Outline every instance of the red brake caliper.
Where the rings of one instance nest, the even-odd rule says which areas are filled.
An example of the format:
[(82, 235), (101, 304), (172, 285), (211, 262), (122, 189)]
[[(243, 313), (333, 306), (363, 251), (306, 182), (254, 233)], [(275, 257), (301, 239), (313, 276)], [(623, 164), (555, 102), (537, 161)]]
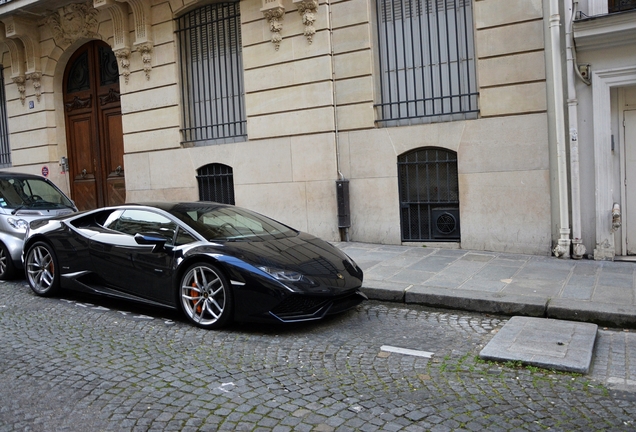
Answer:
[[(198, 292), (195, 290), (191, 290), (191, 296), (194, 298), (192, 299), (193, 305), (196, 305), (196, 313), (201, 314), (202, 310), (202, 306), (200, 303), (197, 305), (199, 298)], [(196, 283), (194, 281), (191, 286), (194, 287), (196, 287)]]

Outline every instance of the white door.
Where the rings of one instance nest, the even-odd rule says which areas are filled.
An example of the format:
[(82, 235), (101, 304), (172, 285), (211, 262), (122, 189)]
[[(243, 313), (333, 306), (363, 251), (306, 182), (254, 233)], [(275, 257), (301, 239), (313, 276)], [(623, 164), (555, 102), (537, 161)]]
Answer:
[(625, 143), (625, 192), (626, 202), (624, 208), (623, 221), (623, 228), (626, 238), (626, 255), (636, 255), (636, 110), (624, 111)]

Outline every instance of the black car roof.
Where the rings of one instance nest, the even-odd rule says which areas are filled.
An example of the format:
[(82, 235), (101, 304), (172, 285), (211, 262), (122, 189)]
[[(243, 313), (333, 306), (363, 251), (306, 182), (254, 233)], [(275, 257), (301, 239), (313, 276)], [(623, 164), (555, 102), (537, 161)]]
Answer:
[(0, 178), (12, 178), (33, 179), (37, 179), (46, 180), (46, 178), (40, 175), (31, 174), (27, 173), (14, 172), (6, 171), (0, 171)]
[(128, 205), (137, 205), (142, 206), (153, 207), (169, 212), (173, 210), (177, 209), (181, 207), (198, 207), (203, 208), (212, 206), (217, 207), (233, 207), (232, 205), (219, 203), (210, 201), (193, 201), (191, 202), (145, 202), (131, 203)]

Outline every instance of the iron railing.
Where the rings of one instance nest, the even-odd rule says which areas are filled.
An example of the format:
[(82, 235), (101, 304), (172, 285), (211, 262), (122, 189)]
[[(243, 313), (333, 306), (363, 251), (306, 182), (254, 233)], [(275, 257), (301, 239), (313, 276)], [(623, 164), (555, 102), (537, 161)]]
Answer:
[(7, 167), (11, 166), (11, 152), (9, 138), (8, 119), (6, 98), (5, 91), (4, 74), (2, 73), (3, 69), (2, 65), (0, 65), (0, 167)]
[(197, 170), (197, 179), (199, 190), (199, 201), (211, 201), (234, 205), (235, 203), (233, 177), (233, 171), (231, 167), (221, 164), (215, 163), (204, 166)]
[(456, 215), (458, 226), (459, 193), (457, 163), (457, 157), (455, 152), (437, 148), (426, 148), (412, 151), (398, 157), (398, 173), (401, 214), (402, 241), (428, 241), (432, 240), (453, 241), (459, 240), (459, 230), (453, 231), (446, 230), (447, 226), (442, 227), (435, 225), (440, 223), (433, 217), (440, 211)]
[(608, 12), (611, 13), (624, 11), (629, 10), (636, 9), (636, 0), (608, 0)]
[(211, 4), (192, 11), (177, 19), (181, 72), (181, 85), (183, 120), (182, 139), (184, 145), (202, 145), (246, 139), (246, 121), (244, 101), (243, 65), (242, 60), (239, 1), (236, 2)]
[(380, 81), (381, 102), (376, 104), (381, 125), (408, 124), (417, 119), (430, 118), (426, 121), (435, 121), (434, 117), (456, 119), (476, 117), (478, 111), (472, 7), (472, 0), (376, 0), (379, 56), (381, 76)]

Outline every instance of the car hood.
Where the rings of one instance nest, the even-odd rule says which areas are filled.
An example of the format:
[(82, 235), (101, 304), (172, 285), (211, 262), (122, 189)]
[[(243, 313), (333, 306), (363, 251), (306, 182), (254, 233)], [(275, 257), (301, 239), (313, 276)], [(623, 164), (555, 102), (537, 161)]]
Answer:
[(253, 242), (246, 241), (238, 242), (227, 242), (224, 246), (225, 252), (257, 267), (265, 266), (295, 271), (321, 284), (330, 286), (349, 287), (359, 287), (362, 282), (363, 274), (359, 267), (341, 251), (327, 242), (305, 233), (300, 233), (296, 236), (281, 239)]

